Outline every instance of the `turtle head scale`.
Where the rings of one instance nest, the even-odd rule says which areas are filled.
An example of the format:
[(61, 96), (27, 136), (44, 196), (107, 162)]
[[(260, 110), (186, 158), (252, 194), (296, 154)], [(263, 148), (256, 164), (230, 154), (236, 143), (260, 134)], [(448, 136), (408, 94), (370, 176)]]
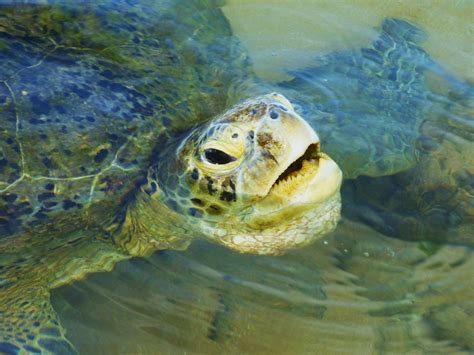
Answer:
[(258, 254), (280, 254), (289, 249), (305, 245), (334, 229), (340, 217), (340, 189), (342, 174), (336, 163), (320, 150), (320, 139), (309, 124), (295, 112), (290, 102), (281, 95), (273, 93), (243, 101), (188, 134), (171, 153), (161, 156), (159, 170), (164, 179), (159, 179), (158, 184), (161, 188), (164, 202), (185, 219), (184, 225), (189, 225), (187, 233), (219, 243), (239, 252)]

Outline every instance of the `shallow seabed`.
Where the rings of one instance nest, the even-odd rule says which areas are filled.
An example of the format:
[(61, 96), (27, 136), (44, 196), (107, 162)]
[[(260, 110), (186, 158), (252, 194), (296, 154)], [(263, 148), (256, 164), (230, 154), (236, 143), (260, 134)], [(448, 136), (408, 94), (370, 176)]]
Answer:
[[(311, 246), (280, 257), (260, 257), (240, 255), (204, 242), (195, 243), (187, 252), (162, 251), (146, 259), (136, 259), (120, 263), (113, 272), (90, 275), (86, 280), (53, 291), (53, 302), (70, 339), (81, 353), (234, 354), (438, 354), (466, 354), (474, 350), (474, 301), (473, 279), (474, 261), (472, 247), (459, 244), (399, 240), (379, 233), (369, 223), (357, 222), (344, 218), (335, 232)], [(255, 1), (231, 0), (224, 9), (236, 33), (250, 53), (259, 75), (272, 80), (287, 78), (287, 70), (309, 66), (314, 55), (344, 48), (356, 48), (369, 44), (377, 34), (376, 28), (384, 17), (395, 16), (410, 20), (425, 29), (430, 36), (423, 47), (446, 68), (463, 80), (473, 81), (474, 50), (473, 29), (474, 3), (470, 1)], [(448, 146), (451, 164), (433, 172), (433, 183), (450, 174), (452, 169), (464, 166), (472, 173), (474, 147), (465, 141), (456, 147)], [(473, 236), (473, 225), (464, 225), (465, 240)]]

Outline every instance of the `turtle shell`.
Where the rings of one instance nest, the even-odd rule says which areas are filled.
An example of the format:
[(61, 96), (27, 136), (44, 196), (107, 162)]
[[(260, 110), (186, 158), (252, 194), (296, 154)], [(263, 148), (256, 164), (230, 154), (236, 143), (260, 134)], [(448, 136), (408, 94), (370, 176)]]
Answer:
[(147, 163), (160, 135), (188, 127), (222, 110), (226, 103), (228, 85), (246, 70), (246, 60), (240, 56), (237, 42), (232, 38), (228, 22), (212, 1), (139, 1), (110, 1), (78, 3), (73, 1), (51, 2), (47, 5), (16, 5), (0, 7), (0, 237), (14, 234), (33, 226), (46, 223), (59, 215), (83, 215), (87, 210), (88, 222), (101, 221), (117, 212), (114, 208), (147, 170)]

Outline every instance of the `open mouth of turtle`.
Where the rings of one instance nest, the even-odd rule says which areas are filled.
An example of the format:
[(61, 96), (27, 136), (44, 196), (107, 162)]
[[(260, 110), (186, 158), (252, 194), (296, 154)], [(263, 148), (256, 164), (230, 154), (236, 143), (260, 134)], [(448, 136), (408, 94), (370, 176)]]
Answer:
[(287, 167), (278, 177), (270, 188), (269, 194), (278, 193), (285, 193), (290, 194), (298, 189), (299, 186), (304, 185), (304, 182), (313, 177), (317, 172), (319, 164), (319, 161), (323, 154), (320, 151), (320, 145), (319, 142), (310, 144), (304, 153)]

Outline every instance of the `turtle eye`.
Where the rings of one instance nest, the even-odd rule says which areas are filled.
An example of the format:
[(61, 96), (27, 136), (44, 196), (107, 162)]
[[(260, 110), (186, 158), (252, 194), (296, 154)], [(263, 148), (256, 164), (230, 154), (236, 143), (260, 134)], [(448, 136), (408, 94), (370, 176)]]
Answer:
[(212, 164), (217, 164), (222, 165), (230, 163), (238, 159), (220, 150), (211, 148), (204, 151), (204, 155), (207, 161)]

